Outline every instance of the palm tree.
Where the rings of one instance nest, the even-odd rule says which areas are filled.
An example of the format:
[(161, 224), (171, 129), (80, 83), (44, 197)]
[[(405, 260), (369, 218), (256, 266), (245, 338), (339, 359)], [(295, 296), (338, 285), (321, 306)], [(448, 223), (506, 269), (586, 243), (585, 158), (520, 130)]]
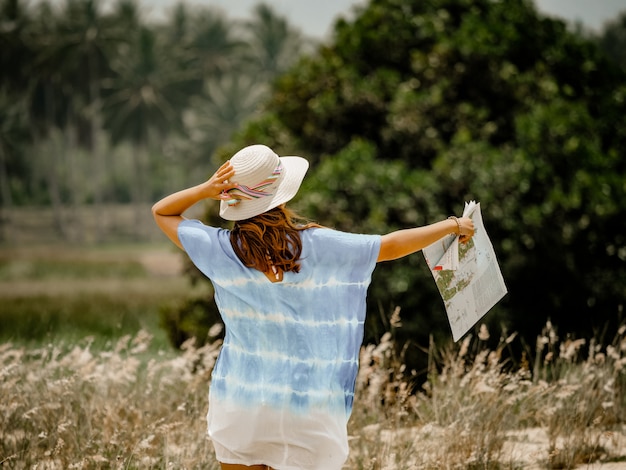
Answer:
[(32, 45), (28, 40), (29, 30), (32, 20), (29, 15), (24, 1), (16, 0), (0, 0), (0, 69), (2, 73), (0, 77), (0, 84), (12, 92), (24, 93), (27, 85), (27, 73), (28, 63), (34, 52)]
[(241, 57), (246, 45), (244, 41), (235, 38), (236, 31), (233, 23), (225, 19), (219, 11), (214, 9), (199, 9), (195, 13), (190, 26), (190, 33), (187, 46), (194, 59), (194, 64), (199, 78), (203, 81), (209, 78), (218, 78), (230, 72), (237, 64), (237, 59)]
[(29, 94), (28, 98), (31, 123), (34, 139), (44, 139), (51, 127), (64, 128), (68, 123), (68, 116), (72, 100), (70, 91), (71, 87), (66, 81), (61, 69), (56, 62), (58, 58), (55, 49), (58, 39), (56, 24), (58, 15), (48, 2), (44, 1), (38, 5), (33, 15), (32, 28), (37, 33), (32, 35), (32, 43), (33, 57), (29, 60), (27, 69)]
[[(60, 13), (56, 14), (48, 4), (42, 5), (39, 16), (41, 45), (36, 58), (33, 88), (33, 104), (42, 103), (34, 108), (35, 114), (43, 113), (44, 131), (46, 126), (54, 125), (63, 131), (66, 150), (69, 158), (79, 158), (81, 153), (73, 151), (79, 146), (87, 149), (91, 167), (89, 191), (93, 197), (95, 211), (99, 212), (103, 201), (106, 160), (102, 139), (101, 92), (102, 80), (111, 74), (109, 63), (112, 52), (120, 41), (109, 17), (100, 12), (100, 3), (95, 0), (66, 0)], [(84, 202), (85, 194), (79, 194), (75, 172), (69, 183), (70, 192), (74, 205)], [(70, 176), (76, 166), (76, 162), (69, 162)], [(100, 227), (96, 227), (95, 238), (101, 233)]]
[(229, 141), (233, 134), (248, 120), (255, 116), (269, 90), (268, 83), (259, 83), (255, 76), (248, 74), (230, 74), (230, 75), (206, 81), (203, 95), (195, 100), (191, 108), (186, 114), (187, 131), (193, 148), (188, 150), (188, 154), (194, 156), (189, 163), (196, 168), (208, 173), (208, 164), (207, 155), (211, 155), (219, 146)]
[[(71, 110), (73, 106), (71, 89), (58, 65), (52, 58), (54, 48), (58, 41), (57, 26), (58, 14), (48, 1), (42, 1), (32, 11), (28, 27), (24, 37), (32, 53), (26, 63), (24, 71), (24, 82), (27, 88), (25, 97), (31, 142), (28, 162), (34, 171), (39, 169), (41, 162), (36, 158), (38, 149), (45, 148), (44, 141), (52, 135), (58, 136), (61, 130), (69, 130)], [(47, 170), (42, 171), (49, 200), (54, 216), (56, 230), (62, 237), (67, 238), (66, 227), (72, 225), (79, 226), (78, 222), (74, 224), (66, 223), (65, 201), (62, 195), (64, 187), (73, 187), (71, 179), (64, 181), (62, 175), (66, 151), (58, 152), (58, 145), (46, 150), (44, 161)], [(72, 192), (71, 196), (75, 203), (76, 192)], [(71, 169), (74, 165), (66, 165)]]
[(0, 241), (5, 240), (4, 226), (10, 224), (9, 212), (13, 205), (13, 197), (11, 188), (15, 179), (26, 180), (28, 171), (21, 156), (21, 152), (27, 142), (26, 107), (23, 98), (15, 99), (4, 87), (0, 87), (0, 108), (2, 112), (0, 116)]
[[(41, 58), (41, 54), (54, 37), (50, 32), (56, 19), (48, 2), (42, 2), (36, 11), (29, 10), (23, 0), (3, 0), (0, 5), (0, 96), (0, 182), (3, 207), (10, 207), (13, 201), (10, 180), (16, 177), (20, 179), (24, 188), (28, 188), (23, 195), (29, 203), (35, 196), (31, 191), (34, 186), (30, 179), (36, 168), (32, 151), (22, 154), (28, 141), (34, 146), (45, 137), (51, 126), (60, 122), (65, 114), (63, 105), (66, 101), (59, 86), (58, 74), (54, 73), (53, 68), (45, 66)], [(56, 171), (46, 172), (48, 197), (57, 216), (54, 220), (61, 220), (60, 213), (62, 203)], [(46, 16), (46, 21), (41, 21), (42, 16)]]
[(626, 70), (626, 11), (624, 11), (615, 19), (605, 24), (602, 32), (598, 40), (601, 49), (603, 49), (605, 53), (621, 67)]
[(168, 66), (176, 68), (180, 80), (186, 78), (185, 92), (189, 99), (201, 93), (204, 77), (198, 52), (193, 44), (194, 40), (193, 33), (193, 24), (197, 15), (195, 11), (191, 11), (187, 4), (180, 2), (175, 5), (168, 16), (169, 21), (154, 28), (156, 34), (161, 40), (160, 44), (163, 48), (163, 52), (169, 59)]
[[(9, 179), (9, 170), (15, 162), (19, 161), (18, 154), (20, 145), (18, 141), (25, 130), (24, 97), (27, 91), (27, 76), (28, 62), (34, 51), (27, 37), (31, 19), (28, 14), (25, 4), (19, 0), (3, 0), (0, 4), (0, 68), (3, 72), (0, 76), (0, 129), (0, 209), (10, 209), (13, 202)], [(4, 217), (0, 216), (0, 227), (3, 222)]]
[(133, 153), (133, 181), (131, 187), (131, 195), (137, 211), (137, 219), (141, 221), (144, 215), (141, 205), (149, 201), (152, 195), (150, 190), (151, 174), (148, 158), (148, 151), (162, 144), (164, 137), (173, 131), (181, 129), (181, 109), (186, 105), (188, 98), (186, 91), (189, 79), (187, 74), (180, 73), (173, 58), (166, 54), (166, 48), (160, 44), (154, 31), (145, 26), (138, 25), (130, 39), (127, 49), (112, 62), (115, 75), (105, 82), (105, 122), (113, 143), (129, 142), (136, 149)]
[(264, 75), (268, 79), (272, 79), (287, 70), (301, 54), (308, 43), (303, 37), (301, 33), (290, 26), (286, 19), (278, 15), (275, 10), (266, 4), (260, 4), (255, 7), (252, 20), (246, 23), (246, 31), (250, 37), (249, 41), (252, 51), (253, 63)]
[[(79, 142), (87, 147), (91, 154), (93, 165), (93, 171), (91, 175), (91, 187), (93, 191), (95, 211), (99, 214), (104, 197), (104, 179), (106, 168), (106, 158), (100, 137), (102, 133), (102, 101), (101, 97), (102, 81), (111, 74), (110, 59), (113, 50), (121, 41), (121, 36), (111, 18), (102, 14), (97, 0), (67, 0), (66, 12), (60, 25), (61, 41), (56, 50), (63, 55), (63, 60), (68, 66), (67, 72), (72, 74), (79, 83), (73, 83), (73, 88), (79, 91), (79, 99), (85, 103), (84, 113), (79, 114), (79, 125), (84, 118), (86, 128), (79, 128)], [(97, 239), (102, 227), (98, 226), (95, 233)], [(99, 216), (96, 220), (100, 223), (101, 219)]]
[(158, 29), (158, 33), (166, 38), (165, 44), (180, 70), (193, 76), (193, 87), (188, 90), (190, 94), (202, 94), (205, 80), (221, 77), (229, 73), (238, 63), (240, 58), (247, 45), (244, 41), (235, 38), (237, 33), (235, 23), (228, 21), (220, 10), (214, 8), (198, 7), (190, 8), (186, 3), (180, 2), (173, 7), (168, 16), (169, 20), (166, 24)]
[(47, 57), (63, 75), (68, 85), (72, 87), (77, 105), (75, 110), (77, 119), (83, 119), (89, 123), (85, 129), (81, 128), (80, 142), (86, 145), (90, 150), (94, 149), (94, 140), (98, 139), (101, 101), (101, 81), (110, 75), (110, 56), (122, 39), (111, 17), (104, 15), (100, 10), (100, 3), (96, 0), (66, 0), (65, 7), (57, 22), (56, 31), (57, 37)]

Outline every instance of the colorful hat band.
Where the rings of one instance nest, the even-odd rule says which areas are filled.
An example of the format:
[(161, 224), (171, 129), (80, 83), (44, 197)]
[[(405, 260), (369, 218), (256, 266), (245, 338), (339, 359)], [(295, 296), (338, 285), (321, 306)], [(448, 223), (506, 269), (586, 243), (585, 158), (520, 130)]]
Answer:
[(273, 171), (271, 175), (261, 182), (252, 186), (238, 185), (236, 187), (223, 191), (221, 197), (230, 206), (234, 206), (240, 203), (242, 199), (247, 200), (256, 199), (268, 196), (272, 196), (274, 194), (265, 192), (265, 190), (268, 186), (272, 185), (281, 174), (283, 170), (283, 167), (280, 161), (278, 165)]

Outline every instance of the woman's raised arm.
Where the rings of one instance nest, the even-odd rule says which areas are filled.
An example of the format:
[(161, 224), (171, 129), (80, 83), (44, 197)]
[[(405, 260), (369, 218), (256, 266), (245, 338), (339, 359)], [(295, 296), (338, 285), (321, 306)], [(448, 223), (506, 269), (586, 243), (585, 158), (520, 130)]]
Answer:
[(213, 174), (209, 180), (196, 186), (182, 190), (165, 197), (153, 205), (152, 209), (152, 213), (155, 220), (160, 229), (165, 233), (170, 240), (182, 249), (183, 248), (178, 237), (178, 226), (184, 218), (182, 215), (186, 210), (201, 200), (209, 198), (219, 200), (223, 191), (230, 189), (236, 186), (236, 182), (228, 182), (228, 180), (234, 176), (235, 171), (228, 160)]
[(474, 226), (472, 220), (466, 217), (457, 218), (453, 217), (452, 218), (425, 226), (408, 229), (399, 230), (382, 236), (381, 241), (381, 247), (377, 261), (379, 262), (397, 259), (416, 252), (426, 247), (447, 235), (453, 233), (460, 235), (460, 242), (465, 243), (474, 235)]

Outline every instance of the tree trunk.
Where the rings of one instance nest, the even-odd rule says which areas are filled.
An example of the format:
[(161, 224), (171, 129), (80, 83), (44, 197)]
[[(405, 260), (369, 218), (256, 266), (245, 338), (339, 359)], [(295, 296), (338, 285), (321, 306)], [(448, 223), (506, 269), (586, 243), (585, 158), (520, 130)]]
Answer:
[(131, 182), (131, 192), (133, 204), (135, 229), (134, 230), (134, 235), (137, 240), (141, 240), (144, 232), (143, 224), (145, 217), (144, 210), (147, 200), (147, 181), (150, 179), (147, 177), (148, 167), (147, 163), (148, 157), (148, 151), (147, 144), (143, 143), (139, 143), (134, 146), (135, 150), (133, 153), (133, 178)]
[[(47, 188), (53, 214), (53, 225), (55, 230), (63, 239), (67, 239), (67, 227), (65, 219), (65, 214), (63, 202), (60, 193), (60, 189), (58, 173), (58, 161), (57, 157), (56, 146), (52, 146), (54, 149), (50, 156), (48, 164), (44, 170), (46, 177)], [(45, 85), (44, 98), (44, 112), (47, 117), (47, 123), (54, 123), (55, 108), (54, 95), (50, 85)], [(33, 140), (35, 147), (40, 149), (42, 147), (38, 135), (34, 132)]]
[(10, 224), (10, 211), (13, 205), (12, 197), (9, 184), (6, 153), (4, 145), (0, 144), (0, 195), (1, 199), (0, 206), (0, 241), (5, 242), (7, 237), (5, 228)]
[[(71, 225), (71, 229), (65, 228), (65, 236), (74, 242), (81, 243), (85, 242), (87, 237), (86, 230), (87, 223), (84, 219), (84, 212), (79, 209), (84, 203), (84, 187), (90, 187), (91, 175), (83, 175), (81, 169), (85, 167), (80, 163), (81, 154), (78, 150), (77, 135), (76, 129), (71, 124), (67, 125), (57, 148), (57, 164), (58, 168), (66, 168), (66, 184), (69, 189), (69, 193), (71, 208), (71, 216), (68, 221)], [(89, 181), (81, 181), (81, 178), (85, 178)]]
[[(53, 214), (54, 226), (56, 232), (64, 239), (68, 238), (67, 224), (63, 202), (60, 194), (58, 155), (57, 147), (52, 145), (53, 151), (50, 156), (48, 164), (45, 169), (47, 188)], [(41, 144), (37, 147), (42, 148)]]
[(101, 242), (104, 227), (103, 212), (104, 195), (103, 197), (106, 166), (105, 158), (101, 143), (101, 132), (102, 128), (101, 119), (101, 100), (96, 59), (90, 54), (88, 57), (89, 63), (89, 75), (91, 79), (89, 87), (90, 109), (90, 117), (89, 115), (91, 137), (90, 141), (93, 172), (92, 170), (91, 179), (93, 194), (93, 209), (96, 215), (95, 220), (95, 225), (94, 242)]

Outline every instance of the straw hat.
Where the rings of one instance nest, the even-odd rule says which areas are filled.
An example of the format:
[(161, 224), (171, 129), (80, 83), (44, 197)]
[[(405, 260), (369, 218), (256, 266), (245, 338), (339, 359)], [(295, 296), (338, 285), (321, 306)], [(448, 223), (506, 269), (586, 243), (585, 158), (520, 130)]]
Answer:
[(234, 221), (247, 219), (263, 213), (292, 199), (296, 194), (301, 184), (309, 165), (308, 161), (301, 157), (295, 156), (280, 157), (268, 147), (264, 145), (253, 145), (244, 148), (237, 152), (230, 160), (235, 170), (234, 180), (239, 186), (224, 193), (220, 205), (220, 216), (225, 219)]

